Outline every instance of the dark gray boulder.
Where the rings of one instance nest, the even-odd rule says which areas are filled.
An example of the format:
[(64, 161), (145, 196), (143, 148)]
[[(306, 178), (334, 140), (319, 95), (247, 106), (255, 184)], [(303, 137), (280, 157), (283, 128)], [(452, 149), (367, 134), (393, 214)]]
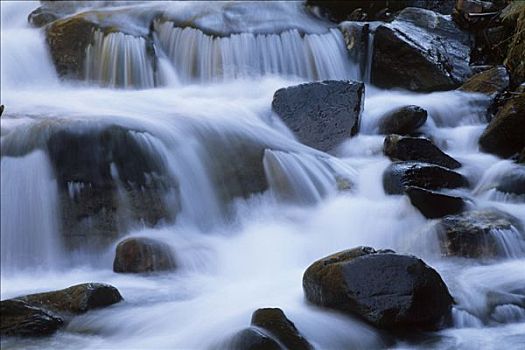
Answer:
[(364, 84), (360, 82), (340, 81), (324, 81), (320, 82), (308, 83), (281, 89), (275, 92), (272, 104), (272, 109), (292, 131), (297, 137), (299, 141), (311, 147), (324, 151), (329, 151), (340, 143), (358, 132), (360, 114), (362, 110), (364, 99)]
[(416, 91), (425, 91), (446, 90), (456, 88), (472, 75), (469, 65), (470, 49), (470, 38), (468, 33), (461, 31), (449, 17), (428, 10), (415, 8), (406, 8), (397, 15), (394, 21), (379, 26), (376, 30), (374, 40), (374, 51), (372, 65), (372, 83), (380, 87), (389, 88), (398, 87)]
[(394, 161), (417, 161), (439, 165), (451, 169), (455, 169), (461, 167), (461, 163), (443, 152), (428, 139), (424, 138), (408, 137), (402, 137), (398, 135), (390, 135), (385, 138), (383, 150), (384, 154)]
[(142, 273), (159, 271), (172, 270), (176, 268), (176, 263), (173, 253), (168, 245), (162, 242), (153, 239), (142, 237), (134, 237), (123, 240), (117, 244), (113, 267), (113, 271), (121, 273)]
[(276, 340), (259, 329), (255, 327), (250, 327), (240, 331), (233, 336), (222, 348), (225, 348), (235, 350), (287, 350), (279, 344)]
[(414, 133), (419, 128), (424, 125), (427, 119), (427, 111), (420, 107), (411, 105), (398, 108), (388, 113), (379, 120), (379, 132), (382, 134), (393, 134), (406, 135)]
[(483, 151), (495, 154), (501, 157), (506, 158), (516, 154), (520, 153), (525, 146), (525, 93), (522, 93), (517, 96), (507, 101), (488, 125), (480, 137), (479, 142), (480, 147)]
[(316, 305), (330, 308), (359, 317), (377, 327), (393, 330), (435, 329), (440, 327), (450, 312), (453, 300), (444, 282), (436, 271), (414, 256), (402, 255), (389, 251), (377, 251), (369, 247), (359, 247), (337, 253), (317, 261), (308, 267), (303, 277), (303, 287), (307, 300)]
[(252, 315), (251, 325), (264, 329), (269, 332), (284, 346), (288, 349), (301, 350), (312, 350), (313, 348), (310, 344), (299, 332), (295, 326), (294, 323), (289, 320), (281, 309), (275, 308), (263, 308), (255, 311)]
[(498, 184), (496, 188), (500, 192), (513, 194), (518, 195), (525, 195), (525, 166), (517, 166), (508, 173), (504, 175), (499, 179)]
[(502, 257), (507, 256), (509, 247), (504, 245), (504, 236), (508, 233), (522, 237), (516, 242), (518, 246), (510, 247), (513, 249), (520, 250), (519, 244), (521, 249), (525, 253), (525, 243), (522, 225), (518, 219), (509, 214), (493, 209), (487, 209), (481, 210), (468, 211), (458, 215), (452, 215), (442, 218), (433, 229), (437, 231), (439, 241), (442, 254), (446, 256), (457, 256), (471, 258), (481, 258)]
[(50, 335), (59, 329), (64, 323), (63, 319), (49, 311), (29, 304), (25, 301), (14, 299), (4, 300), (0, 302), (0, 313), (2, 317), (0, 319), (0, 334), (2, 337), (7, 336), (12, 336), (33, 337)]
[(426, 218), (433, 219), (442, 217), (448, 215), (457, 214), (463, 211), (465, 204), (464, 200), (460, 197), (453, 196), (417, 187), (408, 187), (405, 191), (413, 206), (417, 208)]
[(456, 188), (468, 186), (467, 179), (460, 174), (446, 168), (432, 164), (407, 161), (405, 162), (395, 162), (389, 165), (385, 170), (383, 174), (383, 185), (384, 189), (387, 194), (402, 194), (409, 187), (413, 186), (431, 190), (436, 190), (442, 188)]

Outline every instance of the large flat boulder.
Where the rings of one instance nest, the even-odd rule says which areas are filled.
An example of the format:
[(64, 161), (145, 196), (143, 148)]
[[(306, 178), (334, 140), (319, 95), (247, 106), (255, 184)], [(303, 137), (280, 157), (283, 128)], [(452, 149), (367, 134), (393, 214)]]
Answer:
[(324, 151), (329, 151), (346, 139), (357, 133), (359, 128), (359, 120), (364, 100), (364, 84), (360, 82), (340, 81), (324, 81), (320, 82), (308, 83), (281, 89), (275, 92), (272, 104), (272, 109), (283, 121), (297, 137), (299, 141), (311, 147)]
[(359, 317), (377, 327), (393, 330), (434, 329), (439, 327), (450, 312), (453, 300), (446, 285), (436, 271), (414, 256), (396, 254), (392, 251), (377, 251), (369, 247), (359, 247), (337, 253), (319, 260), (308, 267), (303, 277), (303, 287), (307, 300), (316, 305), (330, 308)]
[(469, 34), (459, 29), (449, 16), (445, 16), (428, 10), (416, 8), (406, 8), (397, 15), (394, 21), (379, 26), (375, 32), (371, 79), (373, 84), (386, 88), (398, 87), (416, 91), (425, 91), (446, 90), (455, 88), (462, 84), (472, 74), (469, 66), (470, 48), (470, 41)]

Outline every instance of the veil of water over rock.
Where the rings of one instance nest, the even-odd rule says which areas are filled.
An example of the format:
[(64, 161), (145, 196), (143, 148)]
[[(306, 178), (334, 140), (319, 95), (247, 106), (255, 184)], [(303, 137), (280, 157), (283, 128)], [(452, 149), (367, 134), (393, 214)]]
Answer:
[[(487, 96), (454, 90), (424, 93), (380, 89), (372, 85), (376, 23), (347, 23), (339, 27), (312, 15), (302, 2), (161, 2), (31, 2), (1, 1), (1, 104), (6, 106), (0, 120), (1, 149), (1, 300), (93, 282), (116, 286), (126, 301), (68, 319), (59, 332), (44, 338), (2, 337), (1, 348), (219, 349), (247, 334), (259, 340), (272, 337), (249, 323), (255, 309), (280, 309), (299, 334), (315, 349), (426, 348), (518, 348), (524, 343), (525, 287), (524, 203), (520, 185), (522, 165), (480, 151), (478, 141), (486, 126)], [(412, 339), (393, 338), (361, 319), (312, 306), (306, 301), (301, 283), (304, 271), (316, 260), (361, 245), (418, 257), (441, 276), (455, 302), (443, 329)], [(379, 133), (382, 118), (405, 106), (418, 106), (428, 113), (416, 132), (454, 160), (453, 166), (461, 185), (433, 189), (441, 195), (461, 198), (465, 204), (452, 219), (426, 219), (403, 192), (387, 196), (383, 187), (383, 174), (393, 163), (383, 152), (385, 136)], [(280, 89), (325, 80), (364, 81), (363, 109), (355, 108), (360, 130), (341, 132), (342, 138), (326, 152), (304, 145), (272, 109), (273, 95)], [(121, 274), (112, 272), (118, 242), (145, 238), (174, 253), (177, 268), (145, 274)], [(48, 27), (35, 28), (27, 21), (28, 15), (40, 6), (56, 15), (59, 21), (80, 17), (89, 24), (83, 47), (56, 53), (45, 34)], [(475, 227), (497, 251), (486, 249), (464, 257), (445, 250), (436, 224), (459, 219), (468, 228)], [(512, 225), (496, 220), (473, 222), (471, 213), (500, 212), (512, 216)], [(81, 73), (77, 76), (63, 75), (55, 54)], [(423, 24), (412, 34), (426, 37)], [(330, 107), (322, 106), (317, 114), (330, 114)], [(404, 157), (421, 167), (420, 157)], [(411, 30), (412, 25), (403, 25), (399, 30)]]

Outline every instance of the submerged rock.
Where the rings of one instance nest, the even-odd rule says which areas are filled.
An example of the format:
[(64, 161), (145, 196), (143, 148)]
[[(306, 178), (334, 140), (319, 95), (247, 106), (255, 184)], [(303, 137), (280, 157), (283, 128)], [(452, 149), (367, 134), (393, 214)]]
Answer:
[(303, 277), (303, 288), (307, 299), (314, 304), (334, 309), (357, 316), (378, 327), (393, 330), (435, 329), (439, 327), (450, 312), (453, 300), (444, 282), (436, 271), (414, 256), (396, 254), (392, 251), (377, 251), (369, 247), (359, 247), (337, 253), (317, 261), (308, 267)]
[(442, 254), (446, 256), (458, 256), (470, 258), (498, 257), (512, 255), (512, 251), (516, 251), (525, 252), (525, 240), (523, 234), (523, 229), (518, 219), (506, 213), (496, 210), (475, 210), (456, 215), (447, 216), (440, 220), (433, 229), (437, 231), (439, 241)]
[(505, 158), (520, 153), (525, 146), (525, 93), (522, 93), (517, 96), (507, 101), (488, 125), (480, 137), (479, 142), (481, 149), (486, 152), (492, 153)]
[(387, 194), (401, 194), (409, 187), (413, 186), (431, 190), (436, 190), (442, 188), (456, 188), (468, 186), (467, 180), (460, 174), (438, 165), (407, 161), (405, 162), (394, 162), (387, 167), (383, 174), (383, 185), (384, 189)]
[(169, 246), (165, 243), (148, 238), (140, 237), (135, 237), (123, 240), (117, 245), (113, 268), (114, 272), (129, 273), (141, 273), (168, 270), (176, 269), (176, 263), (172, 252)]
[(259, 329), (255, 327), (250, 327), (236, 333), (225, 345), (224, 348), (235, 350), (286, 350), (274, 339), (270, 336), (266, 334)]
[(461, 213), (466, 205), (462, 198), (420, 188), (418, 187), (407, 187), (406, 192), (412, 205), (418, 209), (425, 217), (430, 219), (439, 218), (448, 215)]
[(310, 350), (314, 348), (309, 343), (299, 332), (293, 323), (287, 318), (282, 310), (277, 308), (264, 308), (256, 310), (253, 314), (251, 323), (252, 325), (266, 330), (279, 340), (280, 343), (288, 349), (301, 350)]
[(2, 317), (0, 319), (0, 336), (16, 336), (29, 337), (44, 336), (52, 334), (62, 326), (64, 322), (62, 318), (44, 309), (35, 306), (21, 300), (13, 299), (8, 300), (4, 300), (0, 302), (0, 313)]
[(292, 131), (302, 143), (314, 148), (324, 151), (329, 151), (346, 139), (357, 133), (359, 128), (359, 120), (364, 100), (364, 84), (360, 82), (340, 81), (324, 81), (322, 82), (308, 83), (281, 89), (275, 92), (272, 104), (272, 109)]
[(496, 189), (501, 192), (506, 193), (518, 195), (525, 195), (525, 166), (518, 166), (515, 168), (513, 168), (511, 172), (504, 175), (499, 179)]
[(123, 299), (118, 290), (111, 285), (99, 283), (83, 283), (64, 289), (56, 291), (33, 294), (17, 298), (14, 300), (20, 300), (32, 305), (38, 306), (59, 314), (81, 314), (93, 309), (105, 307), (119, 302)]
[(372, 65), (372, 83), (378, 86), (388, 88), (399, 87), (416, 91), (426, 91), (445, 90), (455, 88), (464, 82), (471, 74), (471, 70), (469, 66), (470, 46), (470, 39), (468, 34), (460, 30), (450, 18), (428, 10), (413, 8), (407, 8), (400, 12), (393, 22), (381, 25), (376, 30), (374, 40), (374, 51)]
[(427, 117), (427, 111), (420, 107), (411, 105), (398, 108), (388, 113), (379, 120), (379, 132), (382, 134), (392, 134), (407, 135), (412, 133), (425, 124)]
[(384, 154), (393, 160), (408, 161), (419, 161), (437, 165), (452, 169), (461, 167), (461, 163), (443, 152), (429, 140), (425, 138), (403, 137), (396, 135), (390, 135), (385, 138), (383, 150)]

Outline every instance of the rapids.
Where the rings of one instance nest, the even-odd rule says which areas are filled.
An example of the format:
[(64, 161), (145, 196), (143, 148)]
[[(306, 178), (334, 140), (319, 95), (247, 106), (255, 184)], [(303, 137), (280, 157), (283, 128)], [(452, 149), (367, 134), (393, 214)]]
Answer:
[[(464, 165), (458, 171), (468, 178), (472, 188), (459, 190), (477, 208), (498, 207), (525, 222), (525, 206), (520, 198), (496, 195), (492, 182), (510, 169), (509, 162), (479, 151), (477, 141), (484, 128), (483, 97), (452, 91), (425, 94), (384, 90), (367, 85), (360, 133), (339, 146), (331, 155), (301, 145), (271, 111), (272, 96), (279, 88), (317, 79), (358, 79), (363, 64), (347, 58), (342, 34), (333, 26), (305, 15), (296, 3), (258, 4), (262, 15), (239, 22), (247, 7), (231, 6), (222, 26), (216, 9), (198, 18), (197, 25), (207, 30), (175, 27), (170, 22), (156, 23), (155, 48), (160, 66), (156, 77), (142, 38), (121, 34), (97, 35), (93, 46), (87, 50), (87, 79), (83, 82), (61, 81), (55, 73), (42, 30), (30, 27), (25, 18), (40, 3), (1, 1), (1, 103), (7, 107), (1, 119), (1, 299), (62, 288), (85, 281), (112, 283), (123, 294), (124, 302), (76, 317), (54, 336), (38, 339), (2, 339), (2, 349), (192, 349), (217, 347), (227, 336), (247, 326), (252, 312), (260, 307), (279, 307), (315, 347), (320, 349), (377, 348), (388, 346), (381, 333), (358, 320), (309, 305), (304, 299), (301, 281), (304, 270), (316, 259), (338, 251), (360, 245), (417, 255), (441, 274), (455, 299), (454, 326), (430, 335), (423, 342), (396, 343), (398, 349), (490, 349), (517, 348), (525, 343), (525, 309), (512, 304), (491, 305), (492, 296), (525, 290), (525, 249), (516, 246), (512, 236), (500, 243), (509, 249), (507, 258), (488, 261), (441, 257), (435, 236), (421, 234), (433, 222), (424, 218), (405, 196), (386, 196), (382, 188), (382, 172), (390, 162), (382, 153), (384, 136), (376, 134), (379, 116), (403, 104), (416, 104), (428, 110), (430, 118), (424, 128), (438, 146)], [(174, 223), (164, 222), (152, 227), (131, 224), (124, 237), (147, 236), (167, 242), (175, 251), (179, 269), (174, 272), (142, 276), (117, 274), (112, 271), (115, 244), (101, 252), (68, 252), (60, 236), (57, 184), (43, 145), (54, 128), (67, 127), (74, 131), (103, 125), (116, 125), (135, 130), (133, 136), (179, 183), (180, 210)], [(270, 187), (265, 192), (225, 204), (222, 193), (213, 180), (216, 173), (236, 162), (242, 153), (237, 149), (246, 142), (265, 146), (264, 169)], [(179, 16), (190, 16), (192, 9), (191, 2), (180, 5)], [(158, 5), (128, 4), (122, 8), (170, 7), (169, 2)], [(263, 20), (275, 13), (274, 28), (263, 27)], [(209, 32), (221, 30), (232, 32), (229, 36), (208, 36)], [(341, 181), (353, 184), (349, 191), (338, 191)], [(69, 195), (74, 197), (79, 185), (71, 182)], [(173, 204), (173, 193), (167, 192), (162, 200)], [(202, 11), (202, 3), (196, 2), (194, 11)], [(118, 180), (123, 175), (113, 171), (112, 176)], [(247, 29), (243, 34), (232, 26)]]

